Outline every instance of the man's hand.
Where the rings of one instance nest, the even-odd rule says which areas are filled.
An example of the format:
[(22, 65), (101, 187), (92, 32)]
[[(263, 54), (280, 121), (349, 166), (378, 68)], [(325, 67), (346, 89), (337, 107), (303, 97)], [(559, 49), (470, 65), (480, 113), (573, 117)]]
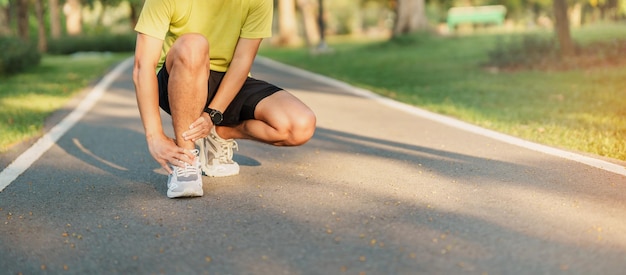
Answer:
[(177, 146), (174, 140), (164, 135), (161, 135), (156, 137), (149, 137), (147, 140), (149, 150), (153, 158), (170, 174), (173, 172), (171, 168), (168, 164), (169, 163), (176, 166), (183, 167), (185, 162), (193, 166), (193, 160), (195, 156), (188, 150)]
[(209, 135), (210, 131), (213, 126), (212, 120), (207, 113), (203, 112), (201, 116), (197, 119), (189, 126), (189, 130), (186, 131), (182, 134), (185, 140), (190, 140), (195, 141), (199, 139), (203, 138)]

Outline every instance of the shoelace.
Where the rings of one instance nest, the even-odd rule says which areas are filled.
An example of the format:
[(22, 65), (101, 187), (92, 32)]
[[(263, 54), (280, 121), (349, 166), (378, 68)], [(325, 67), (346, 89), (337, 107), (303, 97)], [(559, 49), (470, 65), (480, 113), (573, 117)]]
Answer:
[[(199, 173), (198, 172), (198, 167), (195, 165), (189, 165), (189, 164), (185, 162), (185, 164), (183, 168), (179, 167), (175, 168), (177, 177), (185, 177)], [(198, 157), (198, 152), (200, 152), (196, 149), (192, 150), (190, 150), (194, 156)]]
[(223, 153), (216, 157), (220, 162), (224, 163), (228, 163), (232, 162), (233, 154), (234, 156), (233, 149), (238, 150), (238, 145), (236, 141), (231, 139), (232, 140), (225, 140), (225, 141), (221, 143), (221, 150), (219, 150)]

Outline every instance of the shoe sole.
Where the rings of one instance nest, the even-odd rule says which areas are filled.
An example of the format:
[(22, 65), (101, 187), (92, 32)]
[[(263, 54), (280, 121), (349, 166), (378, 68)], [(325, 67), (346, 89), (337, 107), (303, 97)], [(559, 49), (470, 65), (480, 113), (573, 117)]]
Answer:
[(234, 176), (239, 174), (239, 171), (227, 173), (218, 173), (220, 172), (212, 173), (213, 172), (209, 173), (205, 172), (205, 169), (201, 169), (202, 173), (203, 176), (210, 177), (223, 177)]
[(231, 164), (224, 164), (220, 165), (220, 166), (224, 167), (228, 167), (228, 169), (219, 169), (219, 167), (219, 166), (213, 166), (218, 168), (218, 169), (211, 169), (206, 165), (201, 165), (201, 171), (204, 176), (213, 177), (226, 177), (231, 176), (238, 175), (240, 170), (238, 165), (237, 163), (233, 163)]
[(168, 198), (173, 198), (192, 197), (199, 197), (203, 196), (203, 190), (198, 191), (194, 190), (186, 189), (180, 192), (173, 192), (168, 190), (167, 194)]

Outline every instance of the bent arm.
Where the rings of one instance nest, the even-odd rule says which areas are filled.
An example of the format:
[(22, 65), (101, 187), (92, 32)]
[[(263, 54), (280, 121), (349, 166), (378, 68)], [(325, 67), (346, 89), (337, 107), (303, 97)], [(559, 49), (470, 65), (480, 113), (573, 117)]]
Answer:
[(254, 60), (258, 51), (262, 39), (252, 39), (240, 38), (235, 49), (232, 61), (217, 92), (215, 97), (209, 105), (208, 107), (224, 112), (225, 110), (240, 90), (249, 74)]
[(159, 106), (158, 85), (155, 70), (160, 57), (163, 41), (138, 32), (135, 53), (135, 60), (133, 74), (133, 79), (135, 87), (138, 107), (147, 139), (158, 136), (164, 135), (160, 117)]

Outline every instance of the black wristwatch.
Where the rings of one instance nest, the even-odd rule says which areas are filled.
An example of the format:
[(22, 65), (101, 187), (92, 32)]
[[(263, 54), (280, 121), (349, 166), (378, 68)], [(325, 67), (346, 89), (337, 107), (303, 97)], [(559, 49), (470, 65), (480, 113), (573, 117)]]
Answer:
[(223, 121), (223, 114), (218, 110), (212, 109), (208, 107), (205, 107), (204, 112), (208, 113), (214, 125), (217, 125)]

